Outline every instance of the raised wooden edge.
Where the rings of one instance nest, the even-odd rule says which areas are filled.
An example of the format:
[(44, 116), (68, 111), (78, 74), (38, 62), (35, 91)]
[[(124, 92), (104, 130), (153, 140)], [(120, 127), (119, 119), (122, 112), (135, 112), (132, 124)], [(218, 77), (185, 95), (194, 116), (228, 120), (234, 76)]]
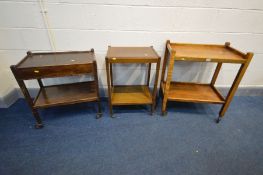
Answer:
[(190, 57), (182, 57), (174, 56), (174, 59), (177, 61), (185, 61), (200, 62), (207, 62), (222, 63), (226, 63), (241, 64), (245, 63), (246, 62), (245, 58), (244, 60), (234, 60), (230, 58), (231, 59), (226, 59), (214, 58), (208, 61), (207, 60), (206, 58), (202, 58)]
[(246, 59), (246, 54), (236, 49), (231, 46), (230, 47), (230, 42), (225, 42), (225, 47), (233, 52), (234, 52), (239, 55), (245, 59)]
[(174, 42), (170, 42), (168, 43), (172, 46), (173, 45), (192, 45), (207, 46), (212, 46), (225, 47), (225, 45), (223, 44), (209, 44), (205, 43), (207, 44), (195, 43), (188, 43)]
[(37, 52), (27, 51), (27, 55), (25, 56), (24, 57), (24, 58), (15, 65), (13, 66), (18, 67), (29, 57), (35, 55), (51, 55), (60, 54), (75, 53), (93, 53), (94, 57), (93, 56), (94, 60), (96, 59), (94, 54), (95, 52), (95, 51), (92, 47), (91, 50), (81, 51), (65, 51), (49, 52)]
[[(236, 49), (231, 46), (230, 42), (226, 42), (223, 44), (209, 44), (191, 43), (171, 43), (170, 40), (167, 40), (167, 47), (171, 53), (176, 52), (171, 46), (174, 45), (193, 45), (206, 46), (210, 46), (223, 47), (241, 56), (244, 60), (235, 60), (231, 59), (231, 58), (227, 60), (223, 60), (218, 58), (219, 59), (214, 59), (208, 62), (214, 62), (231, 63), (238, 63), (240, 64), (245, 63), (248, 56), (246, 55), (251, 54), (252, 54), (253, 57), (253, 53), (251, 52), (247, 52), (246, 54)], [(175, 60), (180, 61), (196, 61), (207, 62), (205, 58), (203, 59), (198, 58), (198, 59), (194, 57), (176, 57)], [(182, 59), (183, 58), (185, 59)]]

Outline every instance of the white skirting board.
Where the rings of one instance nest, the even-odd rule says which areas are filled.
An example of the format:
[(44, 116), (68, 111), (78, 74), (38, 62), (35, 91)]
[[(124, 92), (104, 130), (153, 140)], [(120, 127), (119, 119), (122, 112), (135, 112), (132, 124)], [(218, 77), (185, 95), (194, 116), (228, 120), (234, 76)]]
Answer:
[[(16, 88), (6, 95), (2, 97), (0, 97), (0, 108), (7, 108), (13, 104), (14, 103), (20, 98), (24, 98), (20, 89), (18, 88)], [(243, 87), (239, 87), (235, 95), (236, 96), (263, 96), (263, 86), (241, 86)], [(229, 87), (218, 87), (219, 91), (225, 96), (227, 93), (229, 89)], [(36, 95), (39, 89), (33, 88), (30, 89), (28, 89), (33, 98)], [(107, 89), (100, 89), (100, 96), (103, 97), (107, 97)]]

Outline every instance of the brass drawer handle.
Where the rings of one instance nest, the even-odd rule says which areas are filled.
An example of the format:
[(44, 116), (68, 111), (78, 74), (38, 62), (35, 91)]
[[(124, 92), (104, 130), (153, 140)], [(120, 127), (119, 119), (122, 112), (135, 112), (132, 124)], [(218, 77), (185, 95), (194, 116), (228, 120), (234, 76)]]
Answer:
[(118, 58), (113, 57), (115, 58), (112, 58), (112, 60), (116, 60)]
[(34, 70), (34, 73), (39, 73), (39, 70)]

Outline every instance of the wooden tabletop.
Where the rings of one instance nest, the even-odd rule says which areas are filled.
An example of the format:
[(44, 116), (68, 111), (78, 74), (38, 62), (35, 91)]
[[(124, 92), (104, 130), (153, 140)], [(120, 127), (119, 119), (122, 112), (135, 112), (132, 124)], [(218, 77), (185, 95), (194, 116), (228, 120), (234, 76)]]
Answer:
[(170, 46), (173, 51), (175, 51), (175, 59), (180, 60), (190, 60), (199, 61), (197, 60), (204, 61), (209, 61), (234, 62), (239, 62), (241, 63), (245, 61), (245, 54), (242, 53), (229, 46), (221, 45), (213, 45), (193, 44), (186, 44), (170, 43)]
[(135, 58), (152, 59), (158, 59), (159, 57), (155, 50), (154, 51), (153, 47), (109, 47), (106, 58), (107, 57), (108, 58), (128, 59), (131, 58), (137, 59)]
[(95, 57), (94, 52), (90, 51), (72, 51), (68, 52), (63, 52), (35, 53), (28, 53), (28, 54), (17, 66), (17, 68), (27, 68), (36, 67), (55, 66), (65, 65), (84, 64), (88, 64), (92, 63), (95, 59)]

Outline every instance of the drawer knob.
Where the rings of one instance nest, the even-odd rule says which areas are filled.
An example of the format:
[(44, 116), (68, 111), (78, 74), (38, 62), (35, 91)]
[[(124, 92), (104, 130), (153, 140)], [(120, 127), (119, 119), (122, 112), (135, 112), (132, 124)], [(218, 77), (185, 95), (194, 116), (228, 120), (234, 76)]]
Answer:
[(39, 70), (34, 70), (34, 73), (39, 73)]
[(115, 56), (113, 59), (112, 57), (112, 60), (116, 60)]

